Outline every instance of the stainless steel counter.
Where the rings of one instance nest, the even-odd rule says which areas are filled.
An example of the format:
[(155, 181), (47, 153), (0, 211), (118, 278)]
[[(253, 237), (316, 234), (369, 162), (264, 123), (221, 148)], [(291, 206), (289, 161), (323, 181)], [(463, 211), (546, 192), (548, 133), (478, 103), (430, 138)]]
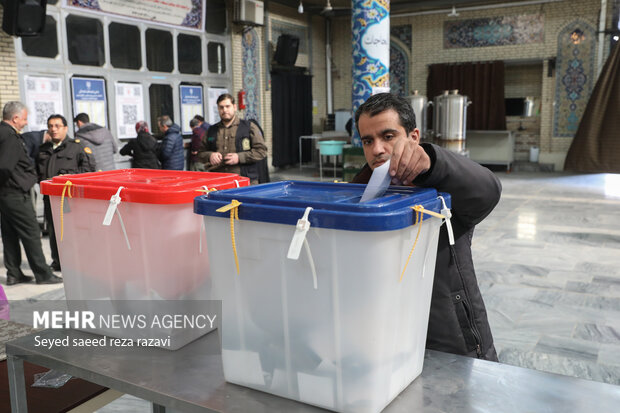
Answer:
[[(51, 368), (151, 401), (155, 412), (161, 413), (168, 407), (184, 412), (297, 412), (301, 413), (325, 411), (311, 406), (224, 382), (218, 331), (213, 332), (176, 351), (153, 348), (74, 348), (58, 347), (50, 349), (35, 347), (35, 337), (51, 339), (58, 338), (95, 338), (99, 336), (73, 330), (46, 330), (7, 343), (7, 349), (12, 408), (13, 412), (26, 412), (23, 366), (23, 360)], [(620, 386), (615, 386), (433, 351), (426, 351), (423, 373), (385, 409), (385, 413), (436, 412), (516, 413), (529, 412), (569, 412), (599, 413), (614, 412), (620, 409)]]

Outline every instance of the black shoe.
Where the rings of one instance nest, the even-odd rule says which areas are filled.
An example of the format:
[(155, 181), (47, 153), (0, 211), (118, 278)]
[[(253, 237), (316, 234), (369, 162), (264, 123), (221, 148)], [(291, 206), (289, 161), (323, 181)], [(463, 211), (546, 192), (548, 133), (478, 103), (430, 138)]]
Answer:
[(53, 271), (59, 272), (61, 271), (61, 267), (59, 263), (60, 262), (54, 261), (50, 264), (49, 268)]
[(34, 277), (24, 275), (22, 274), (19, 278), (12, 276), (7, 276), (7, 281), (6, 283), (8, 286), (13, 285), (20, 283), (27, 283), (32, 281)]
[(64, 279), (55, 275), (53, 275), (49, 278), (44, 280), (37, 280), (36, 283), (39, 284), (55, 284), (62, 283)]

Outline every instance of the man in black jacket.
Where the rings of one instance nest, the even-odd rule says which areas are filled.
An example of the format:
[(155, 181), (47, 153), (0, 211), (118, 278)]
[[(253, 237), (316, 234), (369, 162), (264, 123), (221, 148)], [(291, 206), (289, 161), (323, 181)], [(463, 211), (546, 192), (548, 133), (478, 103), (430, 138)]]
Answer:
[(475, 225), (482, 221), (492, 210), (500, 199), (501, 187), (499, 180), (487, 169), (465, 157), (431, 144), (421, 144), (413, 110), (406, 100), (388, 93), (373, 95), (356, 110), (355, 120), (361, 139), (367, 164), (352, 182), (367, 183), (373, 170), (386, 162), (390, 162), (390, 172), (393, 184), (433, 187), (440, 191), (450, 193), (452, 201), (452, 225), (454, 232), (454, 245), (449, 244), (446, 227), (442, 226), (440, 232), (426, 346), (430, 349), (498, 361), (484, 304), (477, 282), (471, 254), (471, 242)]
[(0, 207), (1, 233), (3, 245), (4, 261), (7, 272), (7, 285), (31, 281), (32, 277), (25, 276), (21, 270), (21, 256), (20, 241), (22, 242), (30, 266), (38, 284), (49, 284), (62, 282), (62, 278), (55, 276), (47, 266), (41, 244), (40, 231), (31, 199), (30, 190), (37, 180), (35, 169), (26, 151), (25, 144), (18, 132), (27, 124), (27, 108), (22, 103), (13, 101), (6, 104), (3, 110), (3, 120), (0, 124)]
[[(78, 139), (73, 140), (67, 136), (68, 128), (67, 120), (62, 115), (54, 114), (47, 119), (48, 130), (51, 140), (40, 145), (37, 161), (37, 168), (40, 181), (52, 178), (58, 175), (92, 172), (96, 171), (96, 163), (90, 147), (85, 145)], [(60, 263), (49, 196), (43, 196), (44, 204), (44, 214), (48, 225), (50, 246), (53, 260), (50, 266), (54, 271), (61, 271)]]

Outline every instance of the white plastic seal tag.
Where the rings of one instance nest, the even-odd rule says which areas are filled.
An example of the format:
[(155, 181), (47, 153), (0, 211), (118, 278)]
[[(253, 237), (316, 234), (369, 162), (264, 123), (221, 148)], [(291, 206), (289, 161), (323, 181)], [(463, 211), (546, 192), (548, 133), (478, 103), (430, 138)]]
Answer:
[(452, 228), (450, 219), (452, 215), (451, 216), (451, 211), (447, 206), (443, 197), (442, 196), (438, 196), (442, 203), (442, 209), (440, 213), (445, 217), (445, 223), (447, 228), (449, 240), (449, 244), (453, 246), (455, 242), (454, 239), (453, 229)]
[(116, 212), (117, 208), (121, 201), (120, 194), (121, 190), (125, 187), (120, 186), (117, 191), (115, 195), (110, 198), (109, 205), (104, 218), (102, 225), (106, 226), (110, 226), (115, 212)]
[(307, 207), (302, 218), (297, 221), (296, 229), (290, 245), (287, 256), (288, 259), (296, 260), (299, 258), (300, 252), (304, 242), (307, 233), (310, 228), (310, 221), (309, 223), (308, 218), (310, 211), (314, 208), (310, 207)]

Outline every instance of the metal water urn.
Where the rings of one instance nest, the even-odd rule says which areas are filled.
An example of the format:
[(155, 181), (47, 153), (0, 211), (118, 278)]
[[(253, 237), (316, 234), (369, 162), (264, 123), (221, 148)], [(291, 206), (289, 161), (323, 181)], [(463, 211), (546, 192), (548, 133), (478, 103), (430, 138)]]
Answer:
[(419, 94), (418, 90), (414, 90), (412, 95), (407, 97), (413, 109), (415, 115), (416, 125), (420, 132), (420, 136), (423, 138), (426, 137), (427, 129), (427, 108), (428, 104), (427, 97), (423, 95)]
[(469, 103), (467, 96), (459, 95), (457, 89), (451, 91), (445, 98), (443, 102), (443, 108), (442, 112), (444, 129), (441, 139), (450, 140), (465, 140), (466, 136), (466, 123), (467, 107)]
[(443, 112), (444, 105), (444, 101), (448, 95), (449, 92), (446, 89), (442, 94), (435, 96), (433, 100), (433, 134), (436, 139), (441, 139), (444, 133)]

